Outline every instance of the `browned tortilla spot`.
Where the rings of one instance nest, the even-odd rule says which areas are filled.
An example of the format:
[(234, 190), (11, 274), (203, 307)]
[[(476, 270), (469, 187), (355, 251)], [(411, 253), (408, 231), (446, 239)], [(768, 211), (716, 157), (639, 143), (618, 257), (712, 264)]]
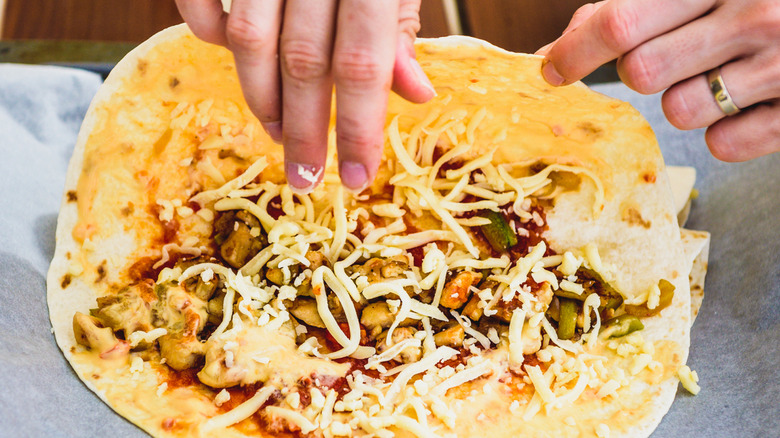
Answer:
[(645, 228), (650, 229), (651, 225), (650, 221), (645, 220), (641, 215), (639, 211), (632, 207), (627, 207), (623, 212), (622, 219), (632, 225), (639, 225)]
[(61, 281), (61, 286), (63, 289), (67, 288), (70, 284), (72, 280), (72, 276), (69, 274), (65, 274), (67, 275), (64, 275)]
[(103, 260), (96, 270), (97, 274), (97, 279), (96, 277), (95, 283), (98, 283), (104, 280), (106, 275), (106, 271), (105, 267), (106, 263), (106, 260)]

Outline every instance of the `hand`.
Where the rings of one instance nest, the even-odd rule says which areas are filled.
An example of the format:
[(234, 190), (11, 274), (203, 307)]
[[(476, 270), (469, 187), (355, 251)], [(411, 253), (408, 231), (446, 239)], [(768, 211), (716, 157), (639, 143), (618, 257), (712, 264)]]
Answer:
[(419, 0), (233, 0), (230, 13), (224, 13), (220, 0), (176, 0), (178, 8), (195, 35), (208, 42), (225, 46), (233, 52), (246, 101), (271, 137), (284, 145), (286, 173), (289, 185), (301, 192), (311, 191), (321, 180), (325, 164), (332, 92), (335, 84), (337, 149), (342, 182), (350, 189), (361, 190), (372, 181), (381, 158), (387, 99), (390, 88), (412, 102), (426, 102), (436, 94), (415, 58), (413, 42), (419, 27)]
[[(662, 99), (663, 110), (668, 120), (679, 129), (708, 128), (704, 137), (714, 157), (727, 161), (743, 161), (780, 150), (780, 0), (608, 0), (583, 6), (575, 13), (569, 26), (559, 39), (537, 52), (544, 55), (543, 75), (551, 85), (569, 84), (584, 77), (605, 62), (616, 59), (619, 76), (629, 87), (643, 94), (652, 94), (666, 89)], [(718, 67), (732, 99), (742, 111), (728, 118), (716, 102), (710, 89), (707, 72)]]

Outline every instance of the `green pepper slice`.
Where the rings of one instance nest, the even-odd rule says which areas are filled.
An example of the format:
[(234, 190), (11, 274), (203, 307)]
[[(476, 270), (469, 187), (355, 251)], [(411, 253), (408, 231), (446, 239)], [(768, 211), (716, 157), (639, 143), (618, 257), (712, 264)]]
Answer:
[(624, 314), (610, 319), (604, 322), (604, 331), (609, 330), (609, 338), (616, 338), (625, 336), (636, 331), (642, 330), (644, 327), (643, 323), (635, 315)]
[(640, 305), (626, 305), (625, 310), (628, 314), (640, 317), (647, 317), (656, 315), (662, 310), (670, 305), (674, 296), (675, 286), (665, 279), (661, 279), (658, 284), (660, 291), (660, 295), (659, 304), (653, 309), (649, 309), (646, 302)]
[(481, 231), (493, 249), (499, 252), (505, 252), (511, 247), (517, 244), (517, 236), (511, 228), (502, 214), (491, 210), (485, 210), (480, 215), (490, 220), (489, 224), (480, 226)]
[[(599, 294), (600, 302), (599, 309), (617, 309), (623, 302), (623, 297), (616, 293), (615, 294), (606, 296)], [(561, 289), (554, 291), (554, 295), (560, 298), (568, 299), (582, 302), (593, 292), (586, 291), (581, 294), (565, 291)]]
[(559, 339), (567, 340), (572, 338), (575, 333), (576, 323), (579, 309), (579, 305), (578, 301), (568, 299), (564, 298), (560, 298), (559, 322), (558, 325), (557, 334)]

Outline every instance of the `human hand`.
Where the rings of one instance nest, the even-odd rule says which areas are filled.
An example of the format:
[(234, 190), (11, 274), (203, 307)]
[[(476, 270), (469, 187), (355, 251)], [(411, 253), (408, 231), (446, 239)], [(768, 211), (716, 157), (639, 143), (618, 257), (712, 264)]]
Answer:
[[(574, 15), (568, 27), (559, 39), (536, 52), (545, 56), (542, 72), (548, 82), (554, 85), (569, 84), (584, 77), (606, 62), (617, 58), (617, 70), (624, 83), (641, 94), (652, 94), (664, 90), (662, 105), (667, 119), (679, 129), (693, 129), (707, 127), (705, 138), (713, 156), (725, 161), (743, 161), (780, 150), (780, 0), (663, 0), (653, 1), (631, 0), (608, 0), (582, 6)], [(708, 79), (708, 72), (718, 68), (733, 103), (743, 111), (727, 117), (716, 101)]]
[(425, 102), (435, 95), (434, 89), (415, 59), (413, 43), (419, 27), (419, 0), (233, 0), (230, 13), (224, 13), (220, 0), (176, 0), (178, 8), (195, 35), (208, 42), (225, 46), (233, 52), (238, 74), (247, 103), (272, 138), (284, 144), (286, 173), (289, 185), (301, 192), (311, 191), (321, 180), (325, 164), (332, 92), (335, 84), (337, 149), (342, 182), (350, 189), (361, 190), (373, 180), (381, 157), (387, 100), (390, 89), (412, 102)]

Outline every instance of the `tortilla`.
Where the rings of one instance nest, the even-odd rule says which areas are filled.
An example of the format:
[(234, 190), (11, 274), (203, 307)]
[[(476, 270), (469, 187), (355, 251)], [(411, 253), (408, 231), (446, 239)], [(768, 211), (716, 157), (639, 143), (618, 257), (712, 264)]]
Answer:
[[(689, 346), (691, 261), (686, 258), (663, 160), (649, 125), (630, 105), (592, 92), (582, 85), (550, 88), (540, 76), (541, 58), (506, 52), (473, 38), (455, 37), (417, 42), (418, 59), (439, 93), (429, 104), (415, 105), (390, 97), (384, 155), (376, 182), (360, 195), (347, 192), (339, 185), (332, 145), (323, 185), (309, 196), (293, 194), (283, 181), (283, 150), (266, 136), (244, 102), (229, 51), (198, 41), (183, 24), (159, 33), (130, 53), (111, 73), (87, 112), (70, 165), (57, 230), (57, 247), (48, 278), (48, 300), (56, 341), (82, 381), (114, 410), (154, 436), (282, 436), (286, 434), (404, 436), (648, 436), (671, 405), (678, 384), (675, 374), (686, 361)], [(642, 318), (643, 330), (609, 340), (601, 319), (631, 309), (653, 315)], [(581, 322), (568, 341), (550, 306), (568, 301), (579, 307)], [(364, 319), (368, 305), (387, 306), (391, 327)], [(564, 287), (581, 292), (585, 304), (559, 295)], [(238, 247), (224, 249), (238, 231), (246, 233)], [(465, 297), (480, 311), (472, 318), (460, 300)], [(317, 310), (304, 315), (301, 303), (307, 300)], [(242, 243), (259, 241), (265, 245), (248, 249)], [(623, 302), (615, 307), (605, 301), (610, 296)]]

